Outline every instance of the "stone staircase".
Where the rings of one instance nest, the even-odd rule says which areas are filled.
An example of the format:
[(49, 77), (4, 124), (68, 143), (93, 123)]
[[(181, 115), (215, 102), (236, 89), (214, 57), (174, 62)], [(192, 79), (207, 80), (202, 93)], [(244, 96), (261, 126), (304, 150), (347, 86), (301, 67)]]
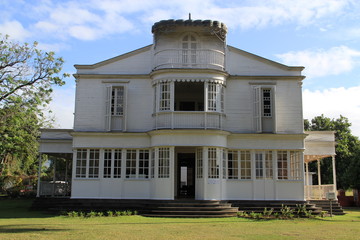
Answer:
[[(330, 201), (328, 200), (310, 200), (309, 202), (312, 204), (316, 205), (316, 207), (318, 207), (322, 209), (322, 211), (327, 211), (330, 215)], [(345, 214), (342, 208), (336, 199), (331, 201), (332, 209), (332, 214), (335, 215), (345, 215)]]
[(238, 208), (236, 207), (232, 207), (231, 204), (225, 201), (209, 200), (186, 200), (188, 199), (164, 202), (155, 206), (153, 206), (148, 210), (142, 213), (141, 215), (149, 217), (164, 217), (187, 218), (214, 218), (233, 217), (237, 216)]
[(137, 210), (141, 216), (156, 217), (175, 217), (179, 218), (182, 217), (197, 218), (204, 217), (208, 218), (213, 217), (232, 217), (237, 215), (238, 209), (237, 207), (232, 207), (229, 203), (222, 201), (208, 201), (188, 199), (166, 200), (148, 200), (126, 199), (81, 199), (59, 198), (38, 198), (34, 200), (31, 209), (34, 210), (39, 210), (55, 212), (70, 211), (80, 211), (87, 212), (91, 211), (126, 210)]
[[(330, 212), (329, 201), (313, 201), (309, 202), (303, 201), (265, 201), (243, 200), (220, 201), (214, 200), (201, 200), (187, 199), (165, 200), (149, 200), (127, 199), (81, 199), (59, 198), (36, 198), (32, 205), (32, 210), (39, 210), (55, 212), (68, 211), (100, 211), (117, 210), (121, 211), (126, 210), (137, 210), (140, 215), (150, 217), (179, 217), (197, 218), (204, 217), (208, 218), (213, 217), (232, 217), (236, 216), (238, 211), (243, 211), (249, 213), (253, 212), (258, 213), (263, 213), (265, 208), (268, 210), (273, 209), (273, 213), (280, 212), (283, 205), (291, 208), (296, 209), (298, 205), (306, 204), (306, 209), (316, 215), (321, 213), (321, 211), (326, 211)], [(336, 215), (344, 214), (342, 208), (338, 205), (337, 201), (333, 201), (333, 214)]]

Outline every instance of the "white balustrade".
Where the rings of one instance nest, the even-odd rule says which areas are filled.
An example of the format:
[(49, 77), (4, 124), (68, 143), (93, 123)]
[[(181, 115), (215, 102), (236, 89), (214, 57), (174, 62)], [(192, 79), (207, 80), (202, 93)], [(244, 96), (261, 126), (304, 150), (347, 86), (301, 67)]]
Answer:
[(172, 49), (168, 49), (164, 50), (161, 50), (155, 53), (154, 58), (154, 69), (175, 68), (204, 68), (211, 69), (224, 70), (225, 62), (225, 56), (224, 52), (217, 50), (206, 49), (194, 50)]
[(326, 193), (330, 192), (334, 192), (334, 184), (330, 184), (328, 185), (306, 185), (305, 188), (305, 195), (307, 200), (324, 199), (326, 199)]
[(173, 112), (159, 112), (155, 114), (155, 129), (161, 129), (165, 128), (170, 129), (192, 128), (197, 129), (222, 129), (222, 122), (225, 114), (214, 112), (200, 112), (178, 111)]

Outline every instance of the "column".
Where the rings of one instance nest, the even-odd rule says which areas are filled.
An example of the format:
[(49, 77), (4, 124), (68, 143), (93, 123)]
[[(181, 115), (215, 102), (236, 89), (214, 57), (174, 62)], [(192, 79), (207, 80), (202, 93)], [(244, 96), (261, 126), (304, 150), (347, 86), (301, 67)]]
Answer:
[(317, 163), (318, 179), (318, 198), (321, 199), (323, 194), (322, 192), (321, 185), (321, 172), (320, 159), (317, 159)]
[(335, 157), (335, 155), (333, 155), (332, 158), (332, 162), (333, 178), (333, 182), (334, 188), (333, 186), (333, 190), (336, 194), (337, 189), (337, 185), (336, 172)]
[(305, 178), (306, 176), (305, 180), (306, 196), (306, 200), (310, 199), (310, 193), (309, 178), (309, 173), (308, 162), (305, 162)]

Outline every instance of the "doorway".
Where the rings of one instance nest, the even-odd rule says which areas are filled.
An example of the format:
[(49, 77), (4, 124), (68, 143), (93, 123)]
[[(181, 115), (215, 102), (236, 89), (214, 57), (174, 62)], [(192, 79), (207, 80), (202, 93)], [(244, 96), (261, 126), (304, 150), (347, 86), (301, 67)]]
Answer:
[(178, 160), (177, 169), (177, 197), (180, 198), (195, 198), (195, 153), (178, 153), (177, 156)]

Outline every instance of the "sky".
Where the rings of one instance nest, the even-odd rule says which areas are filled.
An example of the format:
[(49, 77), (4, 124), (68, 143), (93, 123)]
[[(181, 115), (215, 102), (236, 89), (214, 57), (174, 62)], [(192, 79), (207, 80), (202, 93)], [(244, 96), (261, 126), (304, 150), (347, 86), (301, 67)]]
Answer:
[[(305, 120), (323, 114), (327, 117), (334, 119), (344, 116), (348, 118), (354, 135), (360, 136), (360, 1), (356, 0), (184, 0), (57, 0), (0, 0), (0, 33), (9, 35), (14, 41), (31, 43), (36, 40), (43, 51), (54, 51), (65, 60), (63, 71), (71, 74), (75, 73), (74, 64), (91, 64), (111, 58), (148, 45), (152, 43), (151, 27), (157, 21), (171, 19), (187, 19), (190, 12), (192, 19), (208, 19), (221, 21), (228, 26), (227, 44), (274, 61), (291, 66), (305, 66), (303, 73), (306, 77), (303, 83), (303, 111)], [(49, 107), (56, 121), (54, 125), (59, 128), (72, 128), (75, 92), (75, 81), (73, 77), (66, 79), (66, 86), (56, 87), (53, 96), (53, 101)]]

